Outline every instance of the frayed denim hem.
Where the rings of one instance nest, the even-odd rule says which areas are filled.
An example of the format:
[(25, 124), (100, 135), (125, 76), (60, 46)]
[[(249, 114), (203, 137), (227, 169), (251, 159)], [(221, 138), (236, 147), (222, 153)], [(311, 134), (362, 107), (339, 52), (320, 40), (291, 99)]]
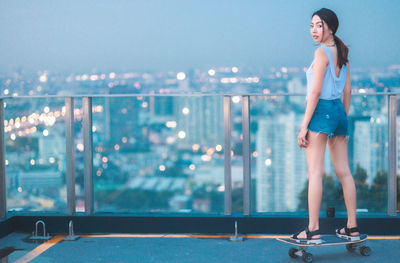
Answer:
[(342, 136), (344, 136), (346, 141), (350, 140), (349, 139), (349, 135), (335, 135), (335, 134), (322, 131), (316, 131), (308, 128), (309, 131), (317, 133), (317, 135), (315, 136), (317, 136), (321, 133), (323, 133), (327, 135), (328, 135), (328, 140), (333, 139), (334, 139), (333, 146), (336, 142), (337, 137)]

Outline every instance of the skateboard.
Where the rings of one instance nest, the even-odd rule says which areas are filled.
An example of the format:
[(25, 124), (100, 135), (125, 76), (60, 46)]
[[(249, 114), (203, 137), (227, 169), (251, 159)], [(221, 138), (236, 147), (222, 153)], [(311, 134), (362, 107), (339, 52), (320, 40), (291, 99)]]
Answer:
[(302, 257), (303, 262), (309, 263), (313, 261), (313, 255), (306, 250), (311, 247), (326, 246), (341, 245), (345, 245), (347, 250), (350, 252), (354, 252), (358, 249), (361, 255), (365, 256), (369, 256), (371, 252), (370, 247), (365, 245), (368, 236), (364, 234), (360, 234), (360, 240), (353, 241), (345, 240), (340, 238), (335, 235), (325, 235), (321, 237), (323, 243), (317, 244), (308, 244), (305, 242), (298, 242), (290, 238), (277, 238), (278, 241), (293, 245), (298, 247), (296, 248), (290, 248), (288, 254), (292, 258)]

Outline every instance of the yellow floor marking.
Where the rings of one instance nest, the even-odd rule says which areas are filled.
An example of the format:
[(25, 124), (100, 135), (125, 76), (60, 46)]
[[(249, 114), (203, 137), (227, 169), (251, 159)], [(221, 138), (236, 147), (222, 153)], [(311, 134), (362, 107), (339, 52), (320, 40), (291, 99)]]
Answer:
[(368, 239), (378, 239), (376, 240), (384, 239), (389, 240), (400, 239), (400, 236), (368, 236)]
[[(126, 238), (130, 237), (135, 238), (162, 238), (160, 237), (169, 238), (229, 238), (233, 236), (234, 235), (207, 235), (185, 234), (107, 234), (105, 235), (78, 235), (81, 237), (117, 237)], [(248, 238), (249, 238), (286, 238), (290, 236), (274, 235), (238, 235), (240, 236)]]
[(29, 262), (40, 255), (41, 254), (45, 251), (59, 242), (65, 238), (65, 235), (57, 235), (52, 238), (44, 243), (40, 245), (25, 255), (16, 261), (14, 262), (17, 263), (24, 263)]
[[(207, 235), (185, 234), (105, 234), (103, 235), (78, 235), (81, 237), (94, 237), (92, 238), (101, 237), (127, 238), (212, 238), (229, 238), (235, 235), (232, 234), (230, 235)], [(289, 235), (239, 235), (239, 236), (251, 239), (258, 239), (256, 238), (265, 239), (288, 238), (291, 236)], [(393, 240), (400, 239), (400, 236), (368, 236), (368, 239), (383, 240)]]
[(81, 237), (119, 237), (124, 238), (129, 237), (146, 238), (146, 237), (151, 238), (159, 237), (163, 237), (166, 235), (154, 234), (150, 234), (146, 235), (140, 234), (105, 234), (101, 235), (78, 235)]

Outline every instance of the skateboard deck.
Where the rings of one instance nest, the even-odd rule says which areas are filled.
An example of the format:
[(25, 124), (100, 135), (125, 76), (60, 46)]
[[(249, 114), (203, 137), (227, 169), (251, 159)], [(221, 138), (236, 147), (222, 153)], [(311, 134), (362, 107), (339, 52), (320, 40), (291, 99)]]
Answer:
[(290, 257), (295, 258), (302, 257), (303, 261), (309, 263), (313, 261), (313, 255), (305, 250), (311, 247), (326, 246), (341, 245), (345, 245), (347, 250), (350, 252), (353, 252), (359, 248), (361, 255), (365, 256), (369, 256), (371, 251), (370, 247), (364, 245), (368, 238), (368, 236), (364, 234), (360, 235), (360, 240), (352, 241), (347, 240), (340, 238), (335, 235), (322, 235), (321, 237), (322, 243), (318, 244), (308, 244), (304, 242), (298, 242), (290, 238), (277, 238), (278, 241), (292, 245), (298, 248), (290, 248), (288, 253)]
[(301, 242), (297, 242), (297, 241), (290, 238), (277, 238), (277, 240), (286, 243), (291, 244), (297, 246), (301, 246), (310, 247), (319, 246), (340, 245), (344, 245), (354, 243), (360, 243), (365, 241), (368, 237), (367, 235), (363, 234), (360, 235), (360, 240), (352, 241), (347, 240), (343, 239), (340, 238), (335, 235), (324, 235), (321, 237), (322, 243), (318, 244), (308, 244)]

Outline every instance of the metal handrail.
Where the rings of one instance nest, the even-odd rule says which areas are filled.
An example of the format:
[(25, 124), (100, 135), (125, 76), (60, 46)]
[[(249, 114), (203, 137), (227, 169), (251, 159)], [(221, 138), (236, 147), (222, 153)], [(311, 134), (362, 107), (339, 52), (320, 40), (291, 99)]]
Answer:
[[(199, 94), (193, 93), (180, 93), (158, 94), (154, 94), (148, 93), (142, 94), (133, 94), (129, 93), (125, 94), (82, 94), (60, 95), (38, 95), (30, 96), (26, 95), (16, 96), (0, 96), (0, 99), (21, 99), (19, 98), (28, 99), (51, 98), (58, 98), (63, 99), (69, 97), (74, 98), (93, 97), (91, 98), (114, 97), (172, 97), (170, 96), (179, 97), (193, 97), (222, 96), (220, 97), (227, 96), (306, 96), (306, 93), (267, 93), (269, 94), (261, 93), (242, 93), (238, 94), (232, 93), (213, 93), (215, 94), (208, 93), (204, 93)], [(385, 96), (394, 95), (400, 95), (400, 92), (375, 92), (373, 93), (352, 93), (351, 96), (374, 96), (387, 95)]]

